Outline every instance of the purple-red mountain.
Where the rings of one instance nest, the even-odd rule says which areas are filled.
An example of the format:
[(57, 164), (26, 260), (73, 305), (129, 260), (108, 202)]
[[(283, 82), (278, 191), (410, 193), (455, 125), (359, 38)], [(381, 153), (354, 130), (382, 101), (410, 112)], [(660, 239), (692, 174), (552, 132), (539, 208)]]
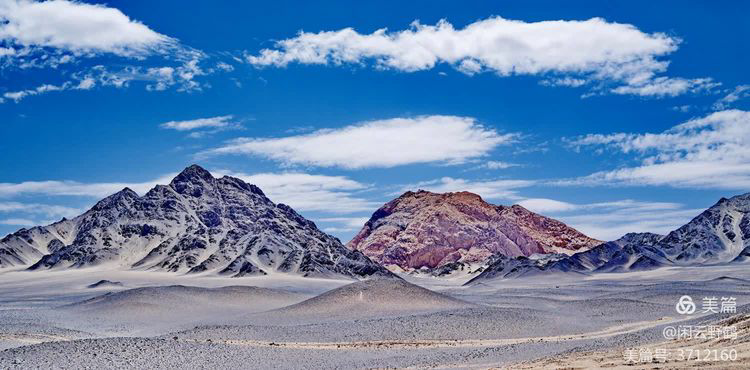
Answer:
[(378, 209), (360, 231), (347, 245), (350, 249), (360, 251), (375, 261), (392, 269), (410, 271), (423, 268), (432, 269), (455, 264), (486, 264), (496, 255), (511, 257), (553, 253), (569, 254), (599, 245), (602, 241), (591, 238), (559, 221), (532, 212), (518, 205), (504, 206), (489, 204), (479, 196), (470, 192), (436, 193), (421, 190), (417, 192), (407, 192)]

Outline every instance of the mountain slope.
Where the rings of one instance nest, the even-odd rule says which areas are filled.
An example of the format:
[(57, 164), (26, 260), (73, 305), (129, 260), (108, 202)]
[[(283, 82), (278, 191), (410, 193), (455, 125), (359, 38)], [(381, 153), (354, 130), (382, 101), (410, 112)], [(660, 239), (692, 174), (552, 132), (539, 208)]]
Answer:
[(190, 273), (209, 272), (232, 276), (263, 275), (271, 273), (292, 273), (307, 276), (331, 276), (364, 277), (374, 275), (391, 275), (388, 271), (358, 252), (347, 249), (337, 239), (318, 230), (314, 223), (304, 218), (284, 204), (274, 204), (259, 188), (232, 177), (215, 178), (200, 166), (192, 165), (176, 176), (169, 185), (158, 185), (141, 197), (127, 188), (102, 200), (82, 215), (47, 226), (20, 231), (5, 238), (0, 243), (0, 254), (6, 256), (0, 266), (32, 264), (30, 270), (108, 265), (115, 267)]
[(534, 213), (519, 205), (513, 205), (509, 207), (503, 206), (497, 206), (500, 211), (501, 216), (515, 224), (534, 240), (540, 244), (546, 253), (563, 253), (567, 254), (587, 249), (601, 243), (601, 241), (591, 238), (571, 227), (557, 220)]
[(728, 262), (734, 259), (746, 248), (750, 246), (750, 192), (728, 199), (724, 198), (683, 226), (669, 233), (658, 245), (679, 264), (692, 264), (704, 262)]
[(484, 263), (494, 254), (509, 256), (525, 256), (557, 250), (573, 251), (587, 248), (601, 243), (582, 234), (558, 221), (541, 216), (516, 205), (511, 207), (497, 206), (485, 202), (476, 194), (465, 192), (439, 194), (421, 190), (417, 192), (407, 192), (378, 209), (354, 238), (346, 245), (351, 249), (360, 251), (383, 265), (408, 270), (439, 267), (454, 263)]
[(400, 315), (442, 311), (446, 310), (471, 308), (476, 305), (400, 280), (392, 279), (372, 279), (356, 282), (337, 288), (296, 304), (281, 308), (270, 314), (281, 314), (284, 318), (297, 317), (308, 317), (315, 316), (340, 320), (370, 317), (374, 316), (389, 317)]
[(480, 273), (466, 284), (469, 284), (495, 278), (510, 278), (553, 273), (582, 273), (619, 272), (645, 270), (671, 264), (672, 262), (663, 252), (652, 246), (646, 244), (664, 237), (659, 235), (650, 233), (631, 233), (615, 241), (603, 243), (593, 248), (572, 255), (552, 254), (537, 258), (518, 257), (497, 259)]
[(724, 198), (686, 224), (664, 236), (648, 233), (631, 233), (615, 241), (604, 243), (589, 250), (567, 256), (560, 255), (549, 260), (536, 260), (523, 257), (498, 259), (488, 266), (484, 271), (469, 282), (470, 283), (496, 278), (507, 278), (553, 272), (573, 272), (584, 273), (617, 272), (648, 270), (664, 266), (679, 265), (683, 266), (706, 264), (739, 263), (750, 261), (750, 193), (729, 198)]

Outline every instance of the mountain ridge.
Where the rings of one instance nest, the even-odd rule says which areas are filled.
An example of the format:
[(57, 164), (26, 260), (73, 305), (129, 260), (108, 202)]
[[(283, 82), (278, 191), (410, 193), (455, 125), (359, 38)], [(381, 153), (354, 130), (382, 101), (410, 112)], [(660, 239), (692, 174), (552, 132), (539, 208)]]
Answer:
[(524, 257), (499, 258), (466, 284), (470, 284), (489, 279), (500, 278), (509, 278), (550, 273), (581, 273), (586, 274), (606, 272), (621, 272), (649, 270), (667, 266), (688, 266), (733, 263), (741, 263), (750, 261), (750, 192), (729, 198), (723, 198), (682, 226), (665, 235), (649, 233), (630, 233), (617, 240), (601, 244), (585, 251), (568, 256), (558, 256), (543, 260), (536, 260)]
[(360, 253), (345, 248), (338, 239), (319, 230), (313, 222), (304, 218), (287, 205), (274, 203), (256, 186), (230, 176), (215, 178), (201, 166), (191, 165), (181, 172), (167, 185), (157, 185), (142, 196), (127, 188), (102, 199), (81, 215), (49, 225), (20, 230), (0, 240), (0, 267), (28, 265), (30, 270), (88, 267), (107, 264), (119, 268), (165, 271), (187, 273), (215, 273), (234, 277), (286, 273), (308, 276), (361, 278), (371, 276), (393, 276), (389, 272)]

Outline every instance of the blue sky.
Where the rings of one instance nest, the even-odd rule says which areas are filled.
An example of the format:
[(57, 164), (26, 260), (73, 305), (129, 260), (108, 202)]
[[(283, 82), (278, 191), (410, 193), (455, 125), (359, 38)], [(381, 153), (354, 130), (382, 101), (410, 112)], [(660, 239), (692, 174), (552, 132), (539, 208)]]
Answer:
[(155, 184), (164, 183), (188, 164), (197, 163), (217, 174), (236, 175), (260, 186), (275, 201), (290, 204), (325, 230), (347, 241), (376, 208), (406, 190), (473, 191), (495, 204), (519, 204), (564, 221), (597, 238), (613, 239), (629, 231), (666, 232), (684, 223), (719, 199), (750, 191), (750, 126), (749, 31), (745, 18), (750, 5), (739, 2), (538, 2), (382, 2), (374, 3), (220, 2), (197, 4), (173, 1), (145, 2), (118, 1), (92, 2), (0, 0), (0, 234), (78, 214), (102, 197), (128, 185), (142, 194)]

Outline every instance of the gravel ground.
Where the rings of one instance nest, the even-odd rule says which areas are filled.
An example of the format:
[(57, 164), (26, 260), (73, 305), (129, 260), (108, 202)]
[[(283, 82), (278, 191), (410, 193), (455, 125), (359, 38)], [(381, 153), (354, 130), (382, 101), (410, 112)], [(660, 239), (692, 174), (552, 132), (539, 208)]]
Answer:
[[(401, 282), (366, 282), (343, 286), (323, 281), (301, 283), (229, 278), (224, 285), (252, 285), (252, 281), (269, 289), (242, 288), (206, 289), (167, 286), (143, 290), (112, 289), (113, 294), (102, 296), (105, 290), (86, 294), (80, 289), (50, 286), (46, 288), (51, 295), (25, 293), (20, 279), (11, 284), (12, 293), (19, 298), (0, 303), (0, 350), (0, 368), (358, 368), (391, 367), (485, 368), (489, 367), (562, 368), (579, 364), (584, 368), (598, 365), (621, 366), (622, 349), (664, 342), (662, 330), (666, 325), (712, 323), (726, 318), (729, 314), (681, 316), (674, 311), (677, 298), (687, 294), (699, 301), (704, 296), (735, 296), (742, 314), (750, 310), (750, 270), (718, 268), (659, 271), (651, 274), (614, 274), (607, 278), (516, 279), (468, 287), (446, 280), (415, 280), (429, 290)], [(161, 284), (171, 285), (185, 282), (176, 277)], [(736, 364), (749, 365), (746, 354)], [(695, 365), (675, 363), (674, 369)], [(737, 349), (746, 353), (748, 349), (738, 344)]]

